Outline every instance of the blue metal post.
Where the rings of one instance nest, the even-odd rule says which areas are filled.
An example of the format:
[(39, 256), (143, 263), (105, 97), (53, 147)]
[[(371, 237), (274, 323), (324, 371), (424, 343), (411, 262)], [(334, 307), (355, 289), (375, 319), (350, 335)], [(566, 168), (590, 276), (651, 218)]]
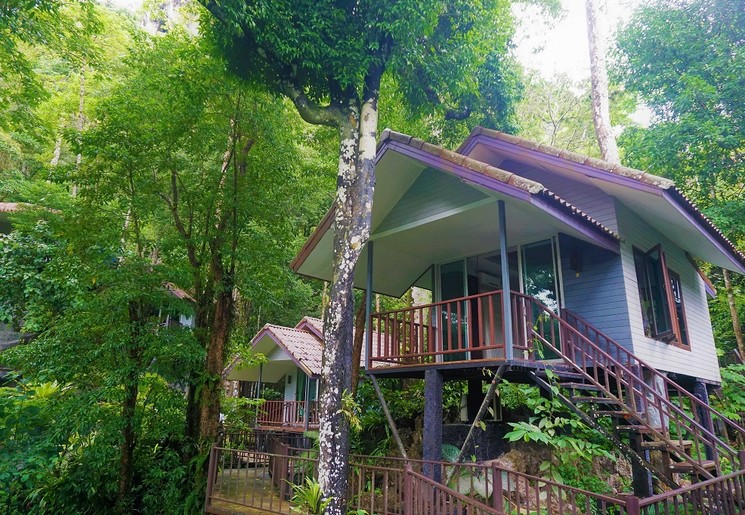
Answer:
[(504, 330), (505, 352), (505, 356), (507, 360), (512, 360), (514, 355), (513, 346), (513, 338), (512, 315), (510, 277), (506, 228), (506, 211), (504, 201), (498, 200), (499, 222), (499, 234), (500, 254), (502, 281), (502, 311)]

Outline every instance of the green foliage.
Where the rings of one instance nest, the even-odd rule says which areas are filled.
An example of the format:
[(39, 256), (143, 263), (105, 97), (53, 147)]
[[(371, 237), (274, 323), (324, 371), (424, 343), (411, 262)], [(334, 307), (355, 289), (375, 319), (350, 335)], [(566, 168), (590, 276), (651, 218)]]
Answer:
[[(600, 155), (592, 117), (591, 94), (589, 80), (581, 82), (574, 81), (565, 75), (559, 75), (553, 79), (544, 79), (536, 73), (529, 73), (525, 79), (525, 93), (517, 107), (517, 111), (520, 124), (519, 134), (529, 139), (564, 149), (596, 157)], [(611, 116), (614, 125), (628, 125), (628, 115), (635, 107), (632, 96), (613, 86), (610, 92), (612, 109)]]
[[(24, 200), (27, 179), (47, 177), (51, 170), (58, 173), (63, 166), (75, 165), (77, 157), (63, 140), (63, 133), (77, 134), (86, 121), (96, 100), (111, 82), (121, 76), (121, 59), (129, 42), (128, 31), (133, 28), (133, 21), (124, 16), (89, 0), (73, 0), (68, 2), (9, 2), (0, 8), (0, 126), (0, 196)], [(12, 11), (17, 18), (8, 24), (3, 9)], [(47, 183), (47, 198), (51, 189)]]
[(740, 79), (745, 73), (741, 36), (745, 15), (739, 0), (662, 0), (637, 8), (627, 26), (619, 33), (618, 45), (617, 72), (628, 90), (638, 95), (656, 114), (650, 129), (628, 129), (621, 140), (630, 164), (674, 179), (701, 207), (709, 207), (723, 201), (740, 198), (740, 190), (728, 187), (738, 183), (743, 173), (741, 155), (743, 151), (743, 119), (745, 99)]
[(256, 417), (257, 409), (261, 409), (263, 403), (263, 399), (253, 399), (242, 397), (232, 397), (224, 396), (221, 405), (223, 417), (223, 425), (227, 433), (239, 432), (253, 430)]
[(732, 364), (721, 369), (722, 381), (722, 397), (716, 402), (717, 408), (724, 415), (731, 420), (738, 421), (741, 425), (745, 416), (745, 364)]
[(35, 332), (42, 330), (66, 306), (74, 300), (75, 294), (79, 287), (76, 282), (57, 269), (53, 261), (55, 256), (63, 251), (61, 243), (55, 236), (49, 223), (40, 221), (28, 231), (16, 231), (10, 234), (0, 234), (0, 321), (13, 325), (16, 331)]
[(441, 451), (441, 456), (444, 461), (451, 463), (455, 463), (460, 453), (460, 449), (454, 445), (450, 444), (443, 444)]
[(342, 395), (342, 400), (341, 407), (339, 411), (347, 420), (351, 429), (354, 431), (359, 431), (363, 428), (360, 419), (360, 412), (361, 408), (350, 391), (344, 391)]
[(324, 498), (320, 485), (314, 478), (307, 476), (305, 484), (297, 485), (292, 484), (293, 494), (291, 501), (293, 511), (307, 515), (323, 515), (332, 500), (331, 498)]
[(59, 398), (64, 394), (58, 383), (43, 383), (35, 385), (21, 382), (17, 388), (0, 388), (0, 480), (5, 486), (0, 491), (0, 505), (6, 513), (20, 513), (25, 511), (27, 496), (41, 487), (60, 458), (58, 450), (61, 439), (55, 437), (44, 430), (58, 413)]
[(596, 431), (590, 428), (568, 412), (557, 398), (547, 399), (541, 396), (536, 386), (514, 385), (504, 381), (499, 391), (505, 404), (514, 408), (515, 402), (522, 402), (528, 410), (535, 414), (526, 421), (512, 422), (508, 423), (513, 429), (504, 436), (509, 442), (534, 442), (545, 445), (551, 450), (551, 460), (541, 464), (541, 471), (557, 482), (564, 483), (568, 481), (562, 472), (588, 467), (594, 458), (599, 457), (615, 460), (609, 449), (608, 444)]

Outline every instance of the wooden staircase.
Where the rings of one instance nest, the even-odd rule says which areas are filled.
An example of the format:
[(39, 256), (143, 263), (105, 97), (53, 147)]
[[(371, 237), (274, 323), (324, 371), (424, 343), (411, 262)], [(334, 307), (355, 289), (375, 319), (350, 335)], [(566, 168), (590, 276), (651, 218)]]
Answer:
[[(585, 422), (610, 438), (629, 459), (650, 471), (663, 483), (673, 489), (679, 488), (681, 476), (686, 476), (693, 482), (710, 479), (722, 475), (724, 471), (745, 469), (745, 450), (734, 449), (728, 441), (745, 441), (745, 429), (721, 414), (576, 315), (566, 310), (560, 317), (533, 298), (514, 293), (519, 308), (515, 316), (519, 331), (531, 335), (534, 346), (559, 357), (561, 361), (547, 362), (547, 368), (530, 373), (537, 384), (558, 398)], [(720, 437), (714, 430), (713, 420), (717, 421), (721, 433), (728, 436)]]

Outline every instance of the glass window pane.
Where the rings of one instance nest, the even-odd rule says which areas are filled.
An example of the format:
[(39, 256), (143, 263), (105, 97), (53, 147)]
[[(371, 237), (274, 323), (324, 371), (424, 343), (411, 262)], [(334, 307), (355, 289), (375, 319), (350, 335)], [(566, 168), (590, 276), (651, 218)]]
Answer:
[(672, 334), (672, 326), (668, 308), (667, 291), (665, 283), (665, 275), (662, 266), (662, 261), (659, 248), (655, 248), (646, 254), (646, 272), (648, 281), (649, 295), (651, 302), (651, 308), (653, 328), (654, 335), (659, 336), (668, 335)]
[[(523, 288), (525, 294), (535, 298), (555, 313), (559, 313), (559, 302), (557, 288), (555, 262), (553, 251), (553, 245), (551, 240), (547, 240), (522, 247), (523, 265)], [(542, 339), (560, 349), (558, 321), (552, 319), (537, 306), (534, 306), (532, 315), (534, 328), (540, 335)], [(542, 348), (539, 342), (534, 342), (538, 356), (542, 359), (554, 359), (558, 357), (550, 348)]]
[(556, 287), (556, 276), (554, 264), (553, 247), (551, 240), (547, 240), (523, 247), (523, 271), (524, 293), (535, 298), (558, 314), (559, 305)]
[[(465, 349), (469, 348), (467, 325), (467, 301), (449, 302), (441, 305), (441, 317), (443, 330), (442, 337), (442, 349), (446, 351), (450, 350)], [(441, 265), (440, 272), (441, 300), (457, 299), (466, 296), (465, 271), (465, 259)], [(467, 359), (466, 352), (444, 354), (444, 361), (457, 361)]]

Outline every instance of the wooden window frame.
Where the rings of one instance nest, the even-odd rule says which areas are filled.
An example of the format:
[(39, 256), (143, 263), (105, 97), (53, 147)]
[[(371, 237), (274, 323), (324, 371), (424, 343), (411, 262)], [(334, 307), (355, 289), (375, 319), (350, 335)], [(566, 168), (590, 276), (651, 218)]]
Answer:
[[(664, 342), (683, 349), (690, 350), (690, 337), (688, 329), (680, 275), (668, 267), (665, 254), (661, 245), (659, 244), (645, 252), (633, 246), (635, 272), (639, 282), (640, 272), (638, 268), (637, 256), (642, 257), (645, 268), (643, 272), (645, 278), (649, 278), (648, 264), (650, 260), (650, 255), (657, 252), (659, 257), (659, 265), (664, 285), (664, 299), (666, 300), (664, 308), (670, 321), (670, 330), (657, 333), (656, 324), (652, 328), (648, 337)], [(679, 320), (672, 279), (676, 281), (680, 301), (681, 311)], [(645, 299), (642, 290), (643, 285), (638, 283), (637, 287), (641, 304), (642, 315), (645, 315), (643, 303)], [(684, 342), (681, 326), (684, 328), (688, 343)], [(652, 289), (647, 285), (648, 290)]]

